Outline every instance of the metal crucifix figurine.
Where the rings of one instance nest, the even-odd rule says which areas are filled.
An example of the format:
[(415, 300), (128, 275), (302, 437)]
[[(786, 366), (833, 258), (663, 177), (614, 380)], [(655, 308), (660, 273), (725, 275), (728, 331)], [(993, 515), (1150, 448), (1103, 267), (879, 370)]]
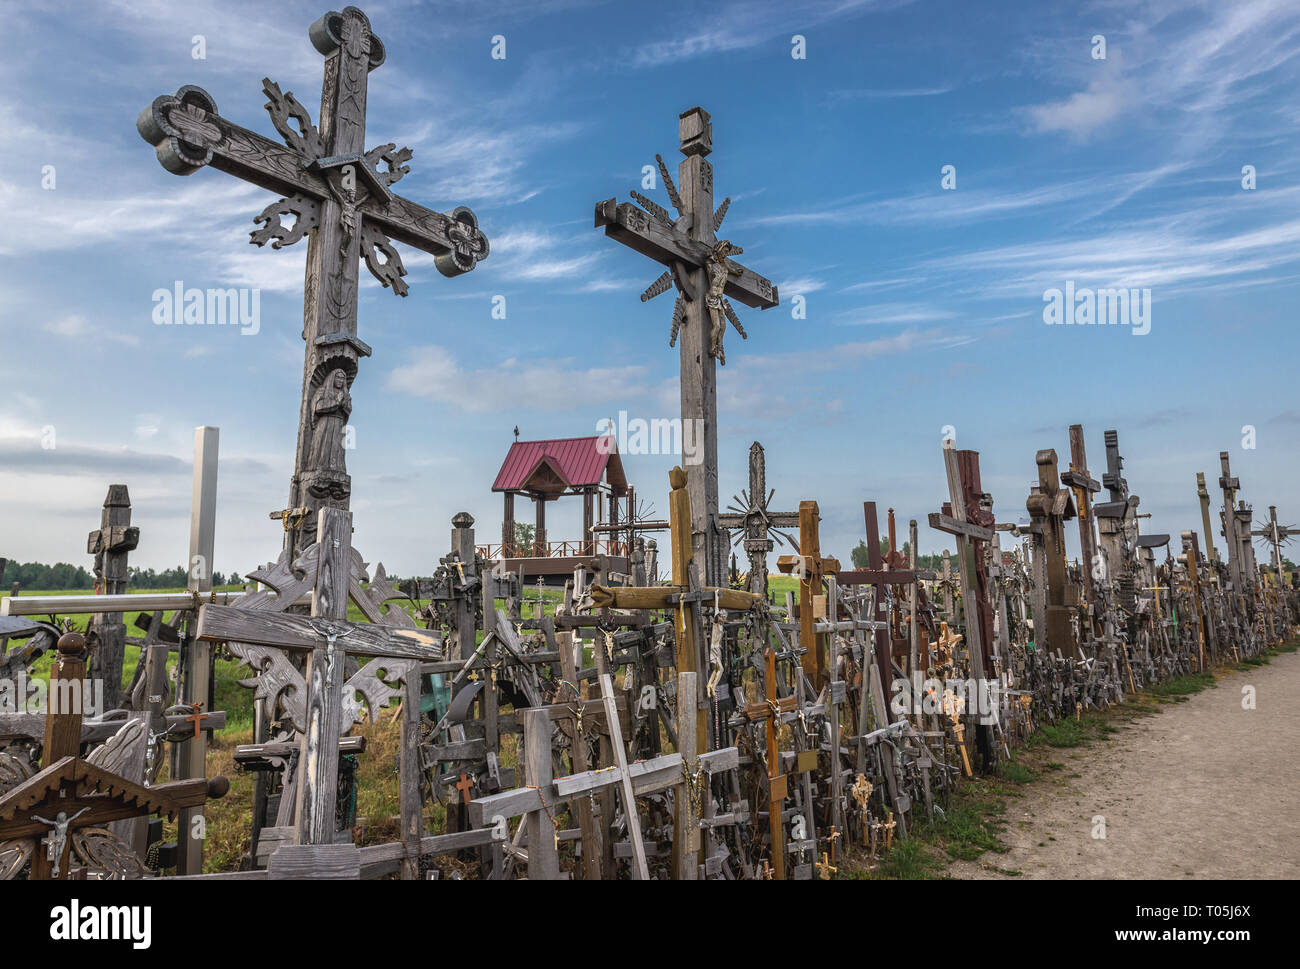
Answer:
[(703, 566), (703, 584), (713, 586), (725, 585), (727, 548), (718, 519), (718, 486), (716, 364), (724, 362), (723, 338), (728, 320), (746, 337), (730, 300), (761, 309), (778, 306), (779, 294), (772, 282), (729, 259), (743, 250), (728, 241), (716, 239), (731, 200), (727, 197), (714, 211), (713, 170), (706, 158), (712, 151), (712, 131), (709, 113), (697, 106), (679, 116), (680, 151), (684, 156), (675, 185), (661, 156), (656, 156), (659, 172), (678, 217), (638, 192), (631, 193), (635, 203), (618, 203), (612, 198), (596, 204), (595, 227), (603, 227), (608, 236), (668, 267), (640, 296), (644, 302), (675, 287), (679, 295), (674, 308), (670, 347), (680, 336), (681, 418), (702, 435), (702, 474), (693, 470), (688, 484), (691, 500), (694, 559)]
[(393, 193), (390, 187), (408, 173), (412, 150), (389, 143), (365, 150), (368, 73), (383, 64), (386, 50), (363, 12), (352, 6), (323, 15), (309, 30), (311, 42), (325, 58), (319, 125), (313, 125), (307, 109), (270, 79), (263, 80), (267, 109), (284, 146), (220, 117), (214, 99), (200, 87), (188, 85), (157, 99), (140, 114), (136, 128), (155, 149), (161, 165), (173, 174), (188, 175), (208, 165), (284, 196), (257, 215), (250, 242), (280, 248), (308, 236), (303, 335), (307, 345), (296, 460), (289, 507), (282, 514), (290, 558), (312, 541), (315, 513), (323, 506), (348, 509), (351, 483), (345, 468), (342, 433), (352, 406), (347, 391), (355, 377), (359, 358), (370, 355), (370, 347), (357, 336), (357, 287), (360, 260), (384, 286), (405, 297), (405, 270), (393, 240), (435, 255), (436, 268), (446, 277), (467, 273), (489, 254), (489, 246), (473, 212), (462, 205), (447, 213), (435, 212)]

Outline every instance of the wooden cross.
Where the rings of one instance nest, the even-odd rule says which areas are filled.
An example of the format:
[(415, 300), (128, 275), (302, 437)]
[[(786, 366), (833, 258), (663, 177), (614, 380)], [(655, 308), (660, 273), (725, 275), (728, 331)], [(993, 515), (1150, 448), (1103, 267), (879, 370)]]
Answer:
[(982, 545), (992, 541), (994, 516), (980, 506), (978, 451), (956, 450), (953, 440), (944, 440), (943, 450), (950, 501), (944, 504), (940, 513), (929, 513), (928, 520), (931, 527), (955, 536), (965, 619), (965, 640), (970, 656), (972, 675), (977, 679), (985, 679), (991, 668), (992, 615), (986, 600), (986, 575), (982, 564)]
[(783, 819), (783, 803), (788, 794), (788, 776), (781, 771), (780, 754), (777, 737), (782, 715), (796, 712), (798, 699), (793, 695), (777, 700), (776, 685), (775, 652), (769, 647), (765, 652), (764, 700), (747, 704), (740, 713), (751, 722), (763, 721), (765, 725), (768, 774), (769, 814), (769, 828), (773, 873), (776, 880), (785, 880), (785, 849)]
[(202, 701), (194, 701), (188, 705), (191, 710), (191, 714), (185, 717), (185, 722), (192, 723), (195, 740), (201, 739), (202, 730), (202, 721), (207, 720), (211, 714), (204, 714), (200, 712), (204, 704)]
[(821, 556), (819, 542), (819, 509), (816, 501), (806, 500), (800, 502), (799, 515), (800, 543), (798, 555), (783, 555), (778, 558), (778, 569), (783, 573), (797, 575), (800, 580), (800, 644), (805, 651), (801, 658), (801, 665), (814, 690), (821, 690), (828, 676), (825, 665), (825, 636), (817, 634), (814, 629), (817, 619), (826, 617), (825, 579), (838, 573), (841, 565), (836, 558)]
[(875, 588), (873, 620), (885, 624), (875, 629), (875, 657), (883, 689), (888, 690), (893, 680), (890, 639), (887, 627), (889, 622), (888, 607), (884, 593), (886, 587), (916, 586), (915, 570), (902, 568), (901, 555), (895, 558), (891, 508), (890, 525), (890, 553), (888, 562), (880, 553), (879, 526), (875, 501), (866, 501), (864, 505), (864, 514), (868, 560), (868, 568), (839, 571), (835, 579), (841, 584), (850, 586), (869, 585)]
[[(307, 654), (307, 703), (300, 761), (304, 766), (297, 789), (297, 836), (299, 845), (333, 845), (338, 763), (338, 741), (343, 728), (343, 692), (347, 653), (409, 661), (403, 667), (404, 678), (414, 679), (413, 664), (443, 659), (438, 634), (427, 630), (346, 621), (351, 557), (351, 513), (326, 506), (317, 517), (317, 547), (320, 558), (316, 567), (311, 616), (245, 610), (234, 607), (206, 604), (200, 609), (196, 636), (202, 641), (250, 644)], [(418, 706), (418, 694), (405, 700)]]
[[(87, 552), (94, 555), (95, 584), (98, 595), (117, 595), (126, 593), (128, 574), (128, 553), (138, 546), (139, 528), (131, 525), (131, 505), (127, 486), (123, 484), (110, 485), (102, 507), (100, 527), (88, 535)], [(94, 632), (95, 648), (91, 658), (91, 675), (104, 681), (104, 700), (106, 710), (121, 707), (121, 684), (127, 630), (120, 614), (96, 613), (90, 621), (88, 632)]]
[[(229, 786), (225, 778), (183, 780), (150, 787), (122, 776), (118, 769), (133, 753), (134, 739), (146, 729), (141, 721), (126, 721), (119, 732), (83, 759), (79, 753), (82, 742), (82, 705), (71, 703), (71, 709), (59, 709), (46, 716), (42, 769), (0, 793), (0, 881), (14, 876), (30, 859), (32, 880), (67, 879), (74, 854), (82, 864), (119, 877), (144, 877), (144, 866), (130, 845), (107, 827), (114, 822), (157, 814), (173, 819), (180, 810), (226, 794)], [(51, 694), (60, 689), (60, 682), (82, 683), (85, 675), (85, 640), (79, 634), (67, 633), (58, 640), (58, 655), (51, 672)]]
[(1098, 527), (1101, 550), (1105, 559), (1106, 580), (1113, 590), (1120, 607), (1125, 614), (1134, 615), (1136, 611), (1132, 563), (1136, 543), (1138, 496), (1130, 494), (1127, 480), (1122, 475), (1123, 459), (1119, 451), (1117, 430), (1105, 431), (1107, 470), (1103, 475), (1102, 484), (1108, 491), (1109, 501), (1092, 506)]
[(1272, 562), (1277, 583), (1281, 584), (1283, 572), (1283, 565), (1280, 547), (1300, 532), (1295, 526), (1279, 526), (1276, 511), (1276, 506), (1269, 505), (1269, 521), (1261, 529), (1250, 531), (1252, 536), (1264, 538), (1272, 548)]
[(1064, 523), (1076, 515), (1070, 491), (1061, 489), (1058, 482), (1057, 457), (1054, 449), (1038, 450), (1036, 457), (1039, 482), (1031, 491), (1026, 503), (1033, 524), (1037, 553), (1043, 556), (1047, 583), (1045, 629), (1039, 633), (1039, 642), (1042, 648), (1072, 659), (1084, 657), (1073, 631), (1070, 587), (1066, 567)]
[(693, 427), (701, 437), (702, 468), (690, 477), (691, 531), (695, 561), (701, 566), (703, 585), (724, 586), (727, 546), (718, 518), (718, 475), (716, 365), (724, 362), (723, 337), (728, 320), (744, 338), (745, 334), (729, 300), (765, 310), (779, 304), (778, 290), (769, 280), (730, 260), (743, 250), (716, 236), (731, 201), (727, 198), (715, 211), (713, 169), (705, 157), (713, 151), (710, 115), (698, 106), (679, 115), (680, 149), (685, 158), (679, 165), (676, 187), (661, 157), (656, 156), (661, 177), (677, 216), (638, 193), (631, 193), (637, 204), (606, 200), (596, 205), (595, 227), (604, 227), (607, 235), (664, 266), (667, 270), (641, 295), (643, 302), (674, 287), (679, 294), (674, 309), (670, 347), (680, 335), (681, 416), (684, 427)]
[(1088, 604), (1094, 604), (1097, 599), (1093, 573), (1096, 564), (1097, 542), (1092, 511), (1092, 495), (1100, 491), (1102, 484), (1093, 478), (1087, 466), (1085, 444), (1081, 425), (1077, 424), (1069, 426), (1071, 457), (1069, 470), (1060, 474), (1061, 482), (1073, 489), (1079, 526), (1085, 595)]
[[(297, 452), (289, 508), (313, 513), (322, 506), (347, 509), (351, 482), (345, 467), (342, 434), (352, 405), (347, 390), (355, 377), (359, 358), (370, 355), (370, 347), (357, 337), (358, 266), (362, 259), (376, 279), (399, 295), (406, 295), (405, 270), (393, 240), (435, 255), (436, 268), (447, 277), (469, 272), (490, 250), (473, 212), (463, 206), (446, 213), (435, 212), (393, 193), (391, 187), (409, 172), (410, 149), (387, 144), (365, 149), (368, 73), (384, 63), (385, 49), (364, 13), (352, 6), (323, 16), (310, 27), (310, 41), (325, 58), (319, 125), (313, 124), (306, 108), (269, 78), (262, 82), (271, 119), (284, 145), (238, 126), (219, 114), (213, 97), (192, 84), (155, 99), (140, 115), (136, 129), (155, 149), (161, 165), (173, 174), (188, 175), (207, 165), (283, 196), (257, 216), (251, 243), (281, 248), (308, 236), (303, 335), (307, 344)], [(310, 522), (305, 530), (286, 528), (286, 546), (292, 555), (310, 543)]]
[(749, 458), (749, 490), (732, 499), (737, 503), (730, 507), (730, 512), (719, 515), (719, 523), (723, 529), (740, 531), (737, 541), (743, 540), (743, 546), (749, 558), (748, 590), (762, 596), (767, 597), (767, 557), (775, 545), (768, 533), (773, 533), (793, 547), (795, 543), (778, 529), (798, 527), (799, 523), (798, 513), (778, 512), (770, 511), (768, 507), (773, 493), (767, 490), (765, 474), (765, 453), (761, 443), (755, 441), (751, 446)]
[(1197, 471), (1197, 491), (1201, 509), (1207, 560), (1212, 564), (1219, 561), (1213, 538), (1213, 531), (1210, 514), (1210, 499), (1207, 488), (1205, 474)]

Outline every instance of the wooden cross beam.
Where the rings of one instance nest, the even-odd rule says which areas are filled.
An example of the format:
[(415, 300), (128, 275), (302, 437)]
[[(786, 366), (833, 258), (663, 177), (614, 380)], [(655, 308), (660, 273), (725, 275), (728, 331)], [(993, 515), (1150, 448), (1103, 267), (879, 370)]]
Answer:
[(709, 113), (697, 106), (679, 116), (680, 149), (685, 158), (679, 165), (676, 187), (662, 159), (657, 156), (660, 174), (677, 216), (635, 192), (636, 204), (606, 200), (596, 205), (595, 226), (617, 241), (663, 265), (666, 270), (642, 295), (643, 302), (675, 286), (677, 293), (670, 346), (680, 337), (681, 413), (683, 425), (698, 429), (702, 467), (690, 479), (691, 531), (695, 558), (704, 585), (725, 586), (727, 544), (719, 522), (716, 377), (716, 365), (725, 362), (723, 338), (729, 321), (744, 338), (745, 334), (729, 300), (764, 310), (779, 305), (778, 289), (769, 281), (729, 258), (743, 250), (716, 236), (731, 201), (727, 199), (714, 211), (714, 172), (706, 157), (712, 150), (712, 131)]
[[(393, 241), (433, 254), (438, 271), (449, 277), (469, 272), (490, 250), (471, 209), (460, 206), (448, 213), (435, 212), (393, 193), (391, 187), (409, 172), (410, 149), (388, 144), (365, 148), (368, 75), (385, 61), (385, 49), (364, 13), (350, 6), (319, 18), (309, 29), (310, 41), (325, 58), (319, 126), (313, 124), (306, 108), (269, 78), (262, 81), (268, 110), (283, 145), (234, 124), (218, 113), (214, 98), (201, 88), (190, 84), (154, 100), (139, 116), (136, 129), (155, 150), (165, 170), (187, 176), (207, 165), (283, 196), (260, 213), (250, 242), (280, 248), (308, 236), (303, 332), (307, 345), (298, 445), (289, 509), (304, 509), (300, 522), (325, 505), (346, 509), (351, 492), (344, 460), (342, 432), (352, 405), (347, 390), (369, 348), (357, 335), (358, 270), (361, 260), (381, 283), (401, 296), (407, 293), (406, 272)], [(286, 546), (292, 555), (309, 543), (311, 524), (305, 529), (286, 528)]]
[(805, 651), (801, 659), (801, 665), (815, 691), (821, 689), (827, 677), (825, 662), (825, 637), (816, 633), (814, 628), (817, 619), (826, 617), (826, 599), (824, 584), (826, 577), (839, 573), (840, 563), (836, 558), (821, 556), (819, 541), (819, 509), (816, 501), (804, 500), (799, 503), (800, 550), (798, 555), (783, 555), (778, 558), (778, 568), (782, 573), (797, 575), (800, 580), (800, 645)]

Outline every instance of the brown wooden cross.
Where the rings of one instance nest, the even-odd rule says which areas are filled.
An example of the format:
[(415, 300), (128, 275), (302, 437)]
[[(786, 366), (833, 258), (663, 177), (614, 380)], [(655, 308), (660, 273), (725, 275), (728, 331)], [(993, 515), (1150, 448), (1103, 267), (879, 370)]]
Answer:
[[(124, 777), (115, 769), (130, 755), (130, 733), (117, 735), (82, 759), (80, 752), (82, 741), (82, 704), (67, 704), (46, 716), (42, 770), (8, 788), (0, 797), (0, 881), (14, 876), (30, 859), (32, 880), (67, 879), (73, 856), (84, 865), (120, 877), (143, 877), (145, 868), (132, 847), (106, 827), (114, 821), (160, 814), (173, 819), (180, 810), (223, 796), (230, 786), (224, 777), (176, 781), (150, 787)], [(86, 661), (84, 637), (70, 632), (58, 640), (58, 656), (51, 671), (51, 695), (60, 690), (60, 682), (84, 683)], [(142, 723), (127, 721), (123, 731), (143, 731)]]
[(780, 752), (777, 738), (781, 715), (797, 711), (797, 698), (793, 695), (778, 700), (776, 690), (775, 652), (769, 647), (765, 652), (764, 700), (747, 704), (741, 711), (746, 719), (752, 722), (764, 721), (765, 725), (768, 774), (769, 826), (773, 872), (776, 880), (785, 880), (785, 845), (782, 813), (784, 800), (788, 794), (788, 776), (781, 771)]
[(679, 194), (661, 157), (656, 156), (667, 194), (678, 215), (675, 219), (667, 210), (638, 193), (632, 193), (636, 203), (618, 203), (612, 198), (596, 204), (595, 227), (604, 227), (606, 235), (663, 265), (667, 269), (642, 295), (643, 302), (675, 286), (679, 295), (674, 310), (670, 346), (680, 337), (681, 403), (683, 424), (701, 432), (702, 468), (690, 477), (691, 529), (695, 560), (701, 569), (704, 586), (725, 585), (727, 548), (719, 521), (716, 377), (716, 364), (724, 362), (723, 339), (728, 320), (744, 338), (745, 334), (729, 300), (760, 309), (774, 308), (780, 302), (777, 288), (768, 280), (729, 259), (743, 250), (716, 236), (731, 201), (727, 199), (714, 211), (714, 172), (706, 157), (713, 150), (710, 114), (698, 106), (679, 115), (680, 151), (685, 157), (678, 169)]
[[(836, 577), (838, 583), (848, 586), (870, 585), (876, 589), (874, 608), (876, 621), (888, 623), (889, 619), (887, 602), (884, 593), (885, 587), (916, 586), (916, 570), (902, 567), (906, 563), (900, 553), (896, 553), (892, 509), (889, 510), (890, 550), (888, 557), (883, 557), (880, 552), (879, 527), (875, 501), (865, 501), (864, 508), (868, 569), (840, 570)], [(893, 681), (890, 635), (885, 627), (875, 629), (875, 656), (882, 686), (888, 692)]]
[(1025, 502), (1034, 528), (1035, 552), (1043, 557), (1046, 582), (1046, 606), (1045, 629), (1038, 632), (1038, 643), (1044, 651), (1055, 651), (1071, 660), (1084, 658), (1073, 631), (1071, 602), (1075, 599), (1068, 578), (1066, 564), (1064, 523), (1075, 516), (1075, 508), (1070, 491), (1061, 489), (1058, 479), (1057, 456), (1054, 448), (1037, 451), (1036, 459), (1039, 481)]
[(799, 507), (800, 550), (798, 555), (783, 555), (778, 558), (778, 568), (782, 573), (798, 575), (800, 582), (800, 644), (805, 651), (801, 659), (801, 665), (814, 690), (821, 690), (828, 676), (825, 666), (825, 635), (815, 634), (816, 618), (826, 618), (825, 578), (838, 574), (841, 566), (837, 558), (821, 556), (819, 541), (819, 509), (816, 501), (803, 500)]
[[(307, 345), (298, 445), (289, 506), (301, 521), (322, 505), (347, 509), (351, 484), (344, 465), (341, 432), (351, 405), (346, 391), (355, 377), (359, 358), (370, 355), (370, 347), (357, 337), (358, 270), (361, 259), (383, 285), (404, 296), (406, 272), (393, 240), (433, 254), (438, 271), (449, 277), (467, 272), (488, 255), (489, 246), (471, 209), (461, 206), (448, 213), (435, 212), (393, 193), (390, 187), (408, 173), (412, 150), (391, 143), (365, 149), (368, 74), (385, 62), (385, 48), (362, 11), (351, 6), (323, 16), (310, 27), (310, 41), (325, 58), (319, 125), (314, 125), (306, 108), (269, 78), (263, 81), (267, 109), (284, 146), (237, 125), (218, 114), (214, 99), (201, 88), (190, 84), (154, 100), (139, 116), (136, 129), (155, 149), (162, 167), (177, 175), (188, 175), (207, 165), (283, 196), (257, 216), (251, 243), (281, 248), (308, 236), (303, 335)], [(286, 545), (292, 555), (310, 543), (311, 526), (305, 529), (286, 528)]]

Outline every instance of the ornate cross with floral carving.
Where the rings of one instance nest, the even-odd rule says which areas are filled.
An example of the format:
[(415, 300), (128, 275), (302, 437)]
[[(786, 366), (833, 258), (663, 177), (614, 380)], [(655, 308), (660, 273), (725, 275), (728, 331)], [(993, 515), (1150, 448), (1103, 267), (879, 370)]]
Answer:
[(361, 260), (384, 286), (405, 297), (407, 272), (393, 242), (401, 242), (434, 255), (437, 268), (447, 277), (467, 273), (489, 254), (489, 245), (472, 211), (462, 205), (445, 214), (430, 210), (393, 193), (390, 188), (408, 172), (412, 150), (389, 143), (365, 150), (365, 120), (368, 73), (383, 64), (386, 52), (364, 12), (350, 6), (322, 17), (309, 28), (310, 41), (325, 58), (319, 125), (313, 124), (306, 108), (269, 78), (263, 81), (267, 109), (284, 146), (221, 118), (211, 95), (192, 84), (157, 99), (141, 113), (136, 125), (143, 138), (155, 147), (161, 165), (173, 174), (188, 175), (207, 165), (284, 196), (258, 214), (250, 242), (280, 248), (308, 236), (303, 333), (307, 346), (298, 452), (289, 506), (302, 528), (287, 531), (290, 555), (311, 540), (315, 510), (324, 505), (347, 509), (351, 491), (340, 442), (325, 439), (342, 435), (342, 420), (317, 416), (313, 404), (319, 389), (338, 385), (333, 375), (341, 372), (349, 387), (357, 372), (357, 361), (371, 350), (357, 335), (357, 289)]

